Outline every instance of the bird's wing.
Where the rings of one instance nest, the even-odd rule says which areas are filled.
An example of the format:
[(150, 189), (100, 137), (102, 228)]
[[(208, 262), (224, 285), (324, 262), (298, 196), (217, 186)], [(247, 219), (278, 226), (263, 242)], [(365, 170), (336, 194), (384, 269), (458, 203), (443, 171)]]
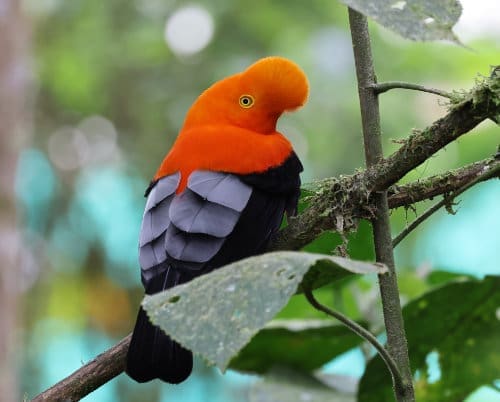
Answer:
[(287, 163), (279, 168), (274, 168), (263, 174), (240, 176), (227, 173), (204, 171), (194, 171), (189, 178), (187, 188), (180, 194), (174, 193), (181, 178), (179, 173), (167, 176), (154, 183), (149, 191), (140, 234), (139, 255), (143, 282), (146, 288), (149, 280), (166, 269), (167, 262), (175, 269), (184, 271), (194, 276), (220, 266), (264, 251), (264, 247), (270, 237), (279, 227), (285, 211), (291, 213), (295, 209), (300, 182), (297, 176), (302, 166), (294, 154)]
[(143, 281), (146, 288), (150, 279), (166, 269), (165, 264), (173, 265), (174, 269), (203, 268), (220, 250), (227, 237), (231, 234), (242, 214), (252, 194), (252, 188), (231, 174), (203, 171), (196, 171), (190, 175), (187, 188), (180, 194), (175, 193), (180, 178), (179, 174), (167, 176), (154, 183), (148, 195), (139, 241), (139, 258)]

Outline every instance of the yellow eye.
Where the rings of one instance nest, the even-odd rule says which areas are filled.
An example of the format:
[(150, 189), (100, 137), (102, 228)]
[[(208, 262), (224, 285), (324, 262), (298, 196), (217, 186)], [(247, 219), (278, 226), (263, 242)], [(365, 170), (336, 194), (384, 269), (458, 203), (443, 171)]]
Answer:
[(254, 98), (250, 95), (242, 95), (241, 97), (240, 95), (239, 102), (240, 106), (244, 108), (249, 108), (253, 106), (254, 102)]

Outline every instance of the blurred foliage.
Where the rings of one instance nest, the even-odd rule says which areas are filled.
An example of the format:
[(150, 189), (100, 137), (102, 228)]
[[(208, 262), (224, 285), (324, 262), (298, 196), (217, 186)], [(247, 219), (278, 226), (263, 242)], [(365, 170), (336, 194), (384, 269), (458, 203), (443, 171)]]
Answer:
[(307, 373), (320, 368), (337, 356), (359, 345), (362, 339), (344, 326), (331, 324), (330, 320), (278, 320), (273, 321), (256, 335), (251, 340), (230, 363), (229, 367), (239, 371), (263, 374), (277, 367), (286, 367), (295, 371), (300, 371)]
[(347, 393), (334, 391), (330, 388), (315, 378), (299, 372), (295, 372), (279, 369), (273, 372), (262, 381), (257, 382), (250, 390), (249, 398), (249, 402), (301, 402), (305, 401), (312, 402), (321, 402), (329, 400), (340, 402), (354, 402), (355, 398)]
[[(500, 303), (500, 277), (487, 277), (482, 281), (472, 281), (451, 283), (426, 294), (410, 303), (403, 309), (412, 368), (419, 372), (415, 385), (417, 400), (462, 400), (482, 384), (490, 384), (497, 379), (500, 362), (500, 322), (497, 316)], [(359, 384), (358, 401), (383, 402), (392, 399), (392, 384), (390, 378), (383, 373), (385, 367), (380, 358), (376, 357), (369, 362), (365, 373)]]
[[(259, 57), (276, 54), (291, 58), (303, 67), (311, 81), (310, 101), (300, 112), (282, 117), (279, 128), (290, 137), (305, 165), (303, 181), (354, 171), (364, 164), (356, 85), (346, 10), (340, 3), (324, 0), (275, 2), (268, 0), (258, 0), (251, 3), (226, 0), (196, 1), (212, 15), (216, 31), (207, 47), (191, 55), (179, 55), (172, 51), (164, 40), (165, 23), (185, 2), (174, 0), (97, 1), (24, 0), (23, 4), (33, 25), (34, 115), (34, 138), (20, 156), (15, 188), (28, 251), (19, 270), (24, 297), (22, 339), (21, 393), (32, 396), (58, 381), (125, 335), (132, 327), (142, 294), (137, 263), (137, 238), (144, 201), (141, 195), (175, 137), (190, 104), (210, 83), (242, 69)], [(491, 36), (466, 42), (475, 52), (445, 43), (412, 43), (372, 23), (374, 59), (379, 80), (407, 80), (448, 90), (472, 87), (477, 74), (489, 75), (489, 66), (498, 64), (499, 41)], [(431, 219), (396, 249), (403, 301), (407, 301), (455, 278), (446, 272), (459, 269), (443, 261), (435, 264), (428, 243), (459, 256), (469, 241), (476, 240), (478, 253), (495, 240), (494, 228), (498, 218), (485, 203), (464, 202), (453, 220), (458, 221), (470, 210), (488, 214), (486, 223), (479, 229), (476, 215), (455, 231), (453, 248), (446, 246), (446, 232), (436, 230), (444, 218)], [(174, 387), (155, 382), (139, 386), (122, 375), (89, 396), (85, 400), (166, 401), (172, 396), (183, 401), (240, 401), (246, 398), (245, 388), (253, 379), (228, 373), (225, 377), (197, 362), (195, 374), (184, 384)], [(381, 97), (382, 127), (386, 154), (399, 147), (392, 141), (406, 136), (413, 128), (427, 125), (446, 112), (446, 103), (432, 95), (408, 91), (393, 91)], [(382, 326), (376, 280), (366, 278), (345, 280), (317, 291), (317, 298), (357, 320), (366, 321), (371, 329), (380, 334)], [(407, 182), (492, 155), (498, 143), (498, 128), (488, 121), (406, 176)], [(348, 249), (353, 258), (368, 260), (374, 259), (370, 225), (365, 222), (349, 240)], [(279, 316), (283, 318), (325, 318), (295, 295)], [(330, 252), (342, 242), (337, 234), (326, 233), (307, 248), (319, 252)], [(394, 231), (398, 232), (415, 213), (401, 208), (391, 214)], [(468, 267), (466, 274), (481, 275), (480, 268), (498, 261), (498, 248), (492, 247), (487, 261)], [(495, 190), (488, 182), (471, 195), (485, 200)], [(421, 211), (429, 203), (421, 203), (416, 211)]]

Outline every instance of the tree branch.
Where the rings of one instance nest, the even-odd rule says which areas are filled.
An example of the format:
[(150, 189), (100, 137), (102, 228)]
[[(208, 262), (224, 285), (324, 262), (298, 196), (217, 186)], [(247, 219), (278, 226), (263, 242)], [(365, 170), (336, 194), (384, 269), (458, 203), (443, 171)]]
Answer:
[(496, 171), (489, 177), (481, 175), (484, 171), (490, 171), (500, 164), (500, 157), (493, 157), (481, 161), (472, 163), (463, 167), (453, 170), (405, 185), (401, 186), (393, 185), (388, 190), (390, 208), (407, 207), (412, 204), (424, 200), (431, 199), (436, 196), (452, 192), (466, 185), (477, 178), (481, 181), (487, 180), (494, 177), (500, 177), (500, 172)]
[(398, 81), (389, 81), (391, 82), (377, 83), (370, 85), (377, 95), (388, 91), (392, 89), (408, 89), (413, 90), (435, 94), (450, 99), (454, 99), (453, 94), (445, 91), (416, 84)]
[[(487, 79), (470, 92), (462, 102), (452, 107), (448, 114), (434, 122), (431, 126), (421, 131), (416, 131), (409, 136), (398, 150), (375, 167), (377, 171), (366, 171), (367, 179), (374, 191), (383, 190), (395, 183), (438, 151), (450, 143), (471, 130), (484, 120), (500, 115), (500, 78)], [(499, 87), (492, 91), (493, 86)]]
[[(316, 184), (316, 193), (309, 199), (309, 207), (299, 216), (290, 220), (289, 225), (278, 233), (268, 250), (284, 249), (289, 250), (299, 249), (312, 241), (323, 231), (337, 229), (336, 216), (344, 214), (345, 221), (372, 217), (374, 211), (370, 196), (374, 191), (392, 185), (407, 173), (448, 143), (471, 129), (484, 120), (500, 115), (500, 90), (492, 88), (500, 88), (500, 77), (494, 75), (469, 92), (462, 102), (454, 106), (447, 115), (422, 132), (412, 134), (401, 148), (390, 157), (378, 163), (367, 170), (348, 176), (325, 179)], [(50, 401), (75, 401), (87, 395), (111, 379), (123, 372), (130, 339), (129, 335), (116, 345), (104, 352), (69, 376), (34, 398), (33, 402)], [(394, 186), (389, 188), (389, 204), (391, 208), (406, 206), (456, 189), (468, 182), (484, 168), (499, 161), (492, 158), (446, 173), (403, 186)], [(404, 161), (406, 151), (413, 156), (408, 161)], [(438, 143), (432, 137), (446, 137)], [(474, 119), (472, 123), (466, 122), (470, 118)], [(390, 179), (385, 178), (389, 171)]]
[(276, 236), (272, 249), (299, 249), (312, 241), (322, 232), (326, 230), (337, 229), (337, 216), (347, 217), (347, 223), (355, 217), (374, 213), (369, 201), (371, 194), (388, 188), (435, 153), (464, 134), (470, 131), (482, 121), (500, 116), (500, 76), (487, 77), (467, 94), (461, 102), (453, 105), (447, 114), (422, 131), (416, 131), (407, 138), (399, 149), (390, 156), (371, 167), (354, 175), (324, 180), (317, 193), (310, 198), (308, 208), (296, 218), (291, 220), (289, 225)]
[(455, 198), (476, 184), (480, 182), (496, 176), (500, 173), (500, 163), (496, 163), (491, 169), (487, 170), (470, 182), (449, 195), (447, 195), (439, 202), (427, 210), (409, 225), (393, 240), (392, 245), (394, 249), (409, 233), (410, 233), (419, 225), (442, 207), (451, 204)]
[[(373, 194), (373, 201), (375, 208), (372, 223), (376, 260), (386, 265), (389, 270), (389, 274), (379, 276), (379, 286), (382, 302), (383, 315), (387, 337), (387, 347), (389, 354), (394, 360), (398, 366), (401, 382), (393, 375), (394, 394), (398, 402), (414, 402), (415, 400), (409, 357), (398, 287), (392, 244), (387, 191), (388, 185)], [(348, 8), (349, 22), (353, 47), (358, 87), (366, 163), (368, 171), (378, 164), (383, 158), (383, 152), (381, 134), (379, 104), (377, 95), (372, 87), (376, 82), (367, 18), (356, 10)]]

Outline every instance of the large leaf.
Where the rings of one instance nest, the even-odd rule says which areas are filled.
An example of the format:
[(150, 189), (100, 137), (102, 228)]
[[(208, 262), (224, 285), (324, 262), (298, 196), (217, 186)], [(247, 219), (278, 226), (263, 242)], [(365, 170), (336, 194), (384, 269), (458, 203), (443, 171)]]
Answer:
[[(500, 304), (500, 277), (488, 277), (481, 281), (472, 281), (451, 283), (441, 288), (436, 289), (409, 303), (403, 310), (412, 369), (420, 371), (420, 377), (416, 382), (417, 400), (422, 401), (455, 401), (462, 400), (471, 392), (483, 384), (488, 384), (497, 379), (500, 372), (500, 321), (498, 315)], [(376, 357), (370, 361), (360, 384), (358, 397), (360, 402), (384, 402), (392, 399), (391, 382), (380, 359)], [(427, 363), (430, 356), (434, 357), (434, 362), (429, 367)], [(428, 375), (429, 368), (436, 372), (432, 375)]]
[(338, 257), (299, 252), (275, 252), (245, 259), (216, 270), (184, 284), (154, 295), (145, 297), (143, 305), (153, 323), (159, 326), (174, 339), (189, 349), (205, 358), (209, 362), (218, 366), (221, 370), (225, 370), (231, 358), (239, 352), (261, 328), (279, 312), (296, 292), (302, 281), (308, 286), (312, 286), (343, 277), (347, 274), (358, 273), (386, 273), (386, 267), (376, 264), (354, 261)]
[(339, 0), (344, 4), (373, 19), (383, 26), (391, 30), (408, 39), (421, 41), (438, 40), (449, 40), (459, 42), (452, 30), (453, 25), (457, 22), (463, 9), (457, 0), (409, 0), (405, 1), (387, 0)]
[(339, 355), (360, 344), (362, 339), (344, 326), (333, 324), (331, 320), (277, 320), (271, 322), (253, 338), (231, 362), (229, 367), (234, 370), (263, 374), (275, 367), (287, 367), (296, 371), (310, 372), (320, 367)]

